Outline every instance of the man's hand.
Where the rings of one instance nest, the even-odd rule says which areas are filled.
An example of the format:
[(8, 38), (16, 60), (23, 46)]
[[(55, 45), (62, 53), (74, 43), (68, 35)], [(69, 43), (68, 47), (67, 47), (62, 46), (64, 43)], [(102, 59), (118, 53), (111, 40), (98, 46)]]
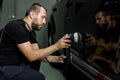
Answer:
[(56, 47), (57, 48), (59, 49), (57, 50), (65, 48), (68, 48), (72, 45), (68, 43), (71, 43), (71, 40), (68, 39), (71, 38), (67, 35), (64, 36), (54, 44)]
[(66, 58), (66, 56), (65, 55), (53, 56), (55, 55), (50, 55), (46, 57), (47, 61), (45, 62), (54, 63), (64, 63), (64, 61)]
[(88, 47), (89, 47), (93, 45), (96, 45), (96, 40), (94, 36), (90, 34), (87, 34), (86, 36), (87, 38), (85, 40), (86, 43), (84, 44)]
[[(64, 61), (66, 58), (66, 56), (65, 55), (55, 56), (51, 55), (46, 57), (48, 62), (53, 63), (64, 63)], [(72, 54), (70, 54), (70, 59), (72, 62)]]

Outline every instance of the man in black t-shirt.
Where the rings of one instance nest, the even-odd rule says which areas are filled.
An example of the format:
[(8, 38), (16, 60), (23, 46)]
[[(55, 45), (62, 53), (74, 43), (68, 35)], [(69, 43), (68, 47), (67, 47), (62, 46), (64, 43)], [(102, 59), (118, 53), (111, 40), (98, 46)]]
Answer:
[(39, 48), (36, 38), (36, 34), (35, 34), (34, 30), (40, 30), (42, 26), (46, 23), (46, 12), (47, 12), (46, 8), (41, 5), (42, 4), (34, 3), (29, 9), (26, 13), (24, 18), (23, 19), (15, 20), (10, 22), (1, 30), (0, 51), (0, 79), (9, 80), (45, 80), (44, 75), (38, 71), (35, 70), (31, 68), (31, 65), (29, 65), (29, 62), (33, 62), (35, 61), (34, 65), (37, 63), (38, 66), (39, 61), (49, 62), (60, 63), (64, 63), (64, 59), (67, 58), (63, 55), (57, 56), (50, 55), (60, 49), (64, 48), (68, 48), (72, 45), (68, 44), (68, 43), (72, 42), (68, 39), (69, 37), (68, 35), (64, 36), (54, 44), (46, 48)]

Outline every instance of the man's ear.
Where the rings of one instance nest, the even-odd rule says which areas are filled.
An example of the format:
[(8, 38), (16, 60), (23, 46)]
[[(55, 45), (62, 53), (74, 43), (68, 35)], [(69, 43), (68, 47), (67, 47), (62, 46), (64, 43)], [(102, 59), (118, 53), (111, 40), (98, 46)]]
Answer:
[(105, 18), (104, 22), (107, 23), (109, 23), (107, 22), (111, 20), (110, 15), (106, 15)]
[(107, 15), (104, 20), (104, 23), (107, 23), (108, 20)]
[(35, 12), (33, 11), (31, 11), (29, 15), (31, 19), (35, 16)]

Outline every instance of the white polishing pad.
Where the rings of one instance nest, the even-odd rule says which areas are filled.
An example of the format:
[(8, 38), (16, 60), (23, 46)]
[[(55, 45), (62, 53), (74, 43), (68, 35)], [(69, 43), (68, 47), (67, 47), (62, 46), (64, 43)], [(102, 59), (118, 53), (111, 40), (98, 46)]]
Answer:
[(74, 42), (77, 43), (82, 40), (82, 35), (80, 33), (76, 32), (74, 34)]

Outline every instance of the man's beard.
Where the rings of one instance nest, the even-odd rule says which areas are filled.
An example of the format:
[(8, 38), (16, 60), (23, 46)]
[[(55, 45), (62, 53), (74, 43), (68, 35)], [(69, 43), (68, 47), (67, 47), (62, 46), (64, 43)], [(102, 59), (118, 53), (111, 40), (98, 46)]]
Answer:
[(32, 23), (32, 28), (33, 30), (37, 30), (37, 31), (41, 29), (38, 29), (38, 25), (34, 23)]
[(104, 23), (103, 26), (103, 28), (107, 29), (108, 25), (108, 23)]
[(98, 25), (96, 26), (99, 26), (104, 29), (107, 29), (108, 25), (108, 24), (107, 20), (104, 20), (104, 23), (101, 25), (96, 24)]

